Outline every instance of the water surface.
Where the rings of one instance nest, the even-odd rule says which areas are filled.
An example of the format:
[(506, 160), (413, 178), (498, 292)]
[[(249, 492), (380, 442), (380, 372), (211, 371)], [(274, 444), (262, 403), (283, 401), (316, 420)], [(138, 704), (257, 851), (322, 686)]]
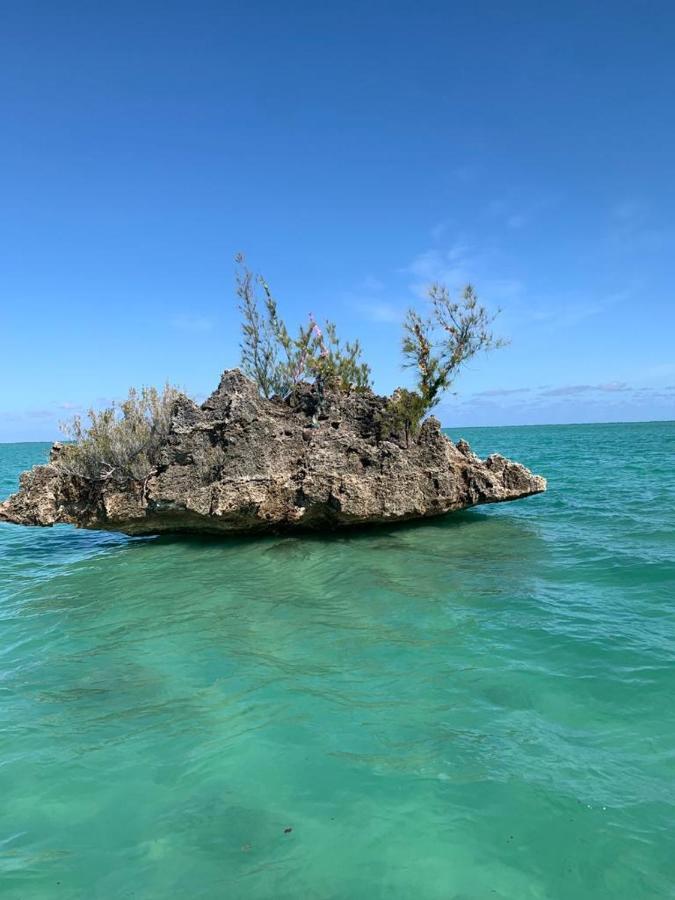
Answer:
[[(675, 423), (461, 430), (477, 451), (511, 454), (549, 478), (548, 494), (415, 525), (322, 538), (210, 539), (132, 539), (63, 527), (43, 531), (0, 524), (0, 896), (5, 900), (214, 898), (344, 900), (380, 898), (634, 900), (675, 897)], [(20, 470), (47, 457), (46, 444), (0, 445), (0, 497), (14, 490)]]

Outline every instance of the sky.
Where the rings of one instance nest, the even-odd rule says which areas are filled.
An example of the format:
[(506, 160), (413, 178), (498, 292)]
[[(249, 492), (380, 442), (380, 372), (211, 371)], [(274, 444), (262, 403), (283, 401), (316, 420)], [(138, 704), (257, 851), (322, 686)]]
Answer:
[(49, 440), (59, 437), (58, 421), (125, 395), (129, 386), (172, 381), (200, 400), (215, 387), (221, 370), (238, 364), (239, 326), (234, 290), (234, 255), (243, 250), (251, 267), (265, 275), (289, 324), (329, 316), (345, 337), (360, 337), (379, 393), (412, 381), (401, 365), (401, 322), (408, 306), (426, 312), (425, 287), (441, 280), (454, 292), (470, 281), (487, 307), (501, 310), (494, 328), (510, 345), (471, 362), (435, 412), (446, 426), (675, 419), (675, 119), (675, 6), (666, 2), (372, 2), (199, 2), (19, 2), (2, 3), (0, 40), (0, 441)]

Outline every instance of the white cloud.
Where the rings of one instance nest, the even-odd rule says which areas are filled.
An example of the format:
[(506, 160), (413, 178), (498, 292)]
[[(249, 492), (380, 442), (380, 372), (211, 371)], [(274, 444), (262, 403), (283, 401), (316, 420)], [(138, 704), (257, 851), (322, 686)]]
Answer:
[(503, 397), (515, 395), (519, 395), (530, 392), (531, 388), (524, 388), (502, 389), (490, 389), (481, 391), (474, 394), (473, 396), (479, 398), (499, 397)]
[(514, 187), (510, 189), (505, 189), (502, 195), (491, 200), (483, 211), (487, 219), (501, 227), (513, 231), (527, 227), (545, 211), (550, 211), (559, 201), (559, 197), (552, 191), (535, 191), (521, 187)]
[(382, 291), (385, 286), (383, 282), (372, 275), (368, 275), (358, 287), (357, 290), (362, 290), (369, 293), (377, 293)]
[(177, 314), (170, 321), (171, 326), (177, 330), (196, 333), (202, 333), (212, 330), (213, 326), (213, 321), (206, 317), (198, 315), (186, 314)]
[[(525, 294), (525, 285), (520, 278), (511, 276), (508, 272), (507, 262), (499, 251), (490, 247), (478, 250), (467, 240), (459, 238), (445, 248), (432, 248), (420, 253), (402, 270), (404, 274), (412, 274), (416, 280), (408, 285), (412, 293), (419, 298), (426, 299), (429, 285), (435, 282), (446, 284), (451, 292), (458, 292), (468, 284), (472, 284), (481, 296), (489, 303), (511, 302)], [(496, 277), (492, 274), (498, 269), (507, 273)]]
[(469, 245), (462, 241), (457, 241), (447, 249), (443, 250), (435, 248), (422, 252), (416, 256), (404, 271), (414, 276), (416, 280), (409, 285), (411, 291), (419, 297), (425, 297), (428, 286), (433, 282), (441, 282), (447, 284), (451, 290), (457, 290), (473, 280), (471, 276), (478, 268), (476, 261), (472, 255)]
[(625, 382), (615, 382), (593, 385), (589, 384), (567, 385), (551, 388), (541, 392), (541, 396), (546, 397), (571, 397), (586, 393), (603, 392), (614, 393), (627, 391), (631, 389)]
[(675, 363), (669, 362), (661, 363), (651, 366), (644, 372), (647, 377), (666, 377), (675, 374)]
[(608, 237), (610, 245), (622, 253), (660, 253), (675, 248), (675, 229), (669, 223), (657, 222), (643, 203), (635, 200), (624, 200), (616, 204), (610, 211), (611, 224)]
[(25, 411), (25, 416), (30, 418), (43, 419), (53, 419), (55, 414), (53, 410), (41, 409), (30, 409)]
[(433, 226), (430, 233), (432, 238), (435, 242), (439, 242), (446, 233), (450, 225), (450, 222), (446, 220), (447, 221), (442, 221)]
[(393, 304), (383, 301), (365, 299), (360, 301), (352, 301), (354, 306), (367, 318), (371, 321), (382, 323), (391, 323), (400, 324), (405, 317), (406, 310)]
[(632, 389), (624, 382), (621, 382), (614, 381), (595, 386), (597, 390), (605, 392), (621, 392)]
[(531, 302), (525, 294), (511, 310), (512, 315), (517, 319), (545, 327), (548, 331), (572, 327), (615, 306), (624, 302), (634, 296), (634, 291), (627, 289), (609, 294), (594, 296), (581, 296), (577, 294), (561, 294)]

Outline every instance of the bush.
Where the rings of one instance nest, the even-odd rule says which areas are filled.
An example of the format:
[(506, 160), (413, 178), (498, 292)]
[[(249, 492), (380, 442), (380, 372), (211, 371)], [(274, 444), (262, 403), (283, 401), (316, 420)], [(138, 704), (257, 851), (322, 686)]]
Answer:
[[(245, 265), (241, 254), (235, 259), (239, 266), (237, 274), (237, 292), (242, 321), (241, 365), (243, 372), (255, 381), (262, 395), (269, 398), (275, 395), (287, 397), (298, 383), (305, 381), (318, 383), (321, 388), (330, 385), (345, 390), (370, 386), (370, 367), (362, 360), (362, 351), (359, 341), (341, 343), (334, 323), (326, 322), (323, 331), (310, 313), (307, 326), (300, 325), (296, 335), (292, 336), (279, 314), (277, 304), (265, 279), (260, 275), (254, 275)], [(258, 293), (258, 288), (262, 289), (262, 299)]]
[[(295, 337), (291, 335), (279, 314), (277, 304), (265, 279), (252, 273), (245, 265), (243, 255), (238, 256), (237, 292), (242, 320), (241, 366), (244, 372), (255, 381), (262, 395), (287, 397), (300, 381), (316, 382), (322, 397), (324, 387), (331, 385), (344, 390), (369, 387), (371, 383), (370, 367), (362, 360), (361, 347), (358, 340), (341, 345), (334, 324), (327, 322), (323, 331), (310, 314), (308, 324), (299, 328)], [(478, 353), (503, 346), (505, 342), (494, 337), (490, 329), (495, 317), (480, 304), (472, 287), (467, 285), (458, 301), (452, 299), (446, 286), (432, 283), (428, 292), (432, 312), (426, 319), (411, 308), (405, 319), (402, 347), (406, 366), (416, 369), (416, 384), (414, 390), (398, 389), (392, 397), (382, 418), (382, 429), (405, 434), (406, 444), (417, 432), (424, 416), (438, 403), (443, 392), (449, 389), (464, 364)]]
[(480, 352), (504, 346), (505, 342), (493, 336), (490, 327), (496, 316), (491, 314), (479, 303), (473, 288), (469, 285), (465, 288), (459, 301), (452, 301), (446, 286), (439, 284), (432, 284), (427, 293), (432, 304), (432, 314), (426, 321), (415, 310), (409, 310), (404, 325), (403, 352), (406, 359), (405, 365), (417, 368), (417, 389), (424, 402), (426, 410), (430, 409), (439, 401), (441, 393), (450, 387), (463, 364)]
[(416, 368), (417, 382), (415, 391), (397, 390), (388, 406), (387, 416), (403, 428), (407, 440), (416, 433), (425, 414), (438, 403), (443, 392), (449, 389), (464, 364), (478, 353), (505, 346), (505, 341), (496, 338), (489, 329), (497, 314), (492, 315), (480, 304), (472, 287), (468, 284), (458, 301), (452, 301), (446, 285), (432, 284), (428, 292), (432, 307), (432, 314), (425, 320), (414, 310), (409, 310), (405, 321), (402, 347), (406, 366)]
[(182, 393), (167, 383), (161, 392), (154, 388), (131, 389), (126, 400), (100, 411), (89, 409), (87, 424), (77, 415), (69, 422), (61, 423), (61, 431), (74, 442), (63, 446), (57, 464), (76, 476), (93, 481), (144, 481), (155, 467), (158, 453), (168, 434), (175, 401)]
[(388, 402), (382, 416), (381, 425), (381, 434), (403, 434), (406, 446), (409, 446), (410, 440), (417, 432), (422, 419), (426, 411), (423, 399), (417, 392), (402, 388), (397, 388)]

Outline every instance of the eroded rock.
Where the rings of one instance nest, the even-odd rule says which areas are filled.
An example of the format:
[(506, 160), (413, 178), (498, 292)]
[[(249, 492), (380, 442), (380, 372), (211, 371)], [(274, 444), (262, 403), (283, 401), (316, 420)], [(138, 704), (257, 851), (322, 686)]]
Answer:
[(19, 491), (0, 505), (0, 521), (45, 526), (62, 523), (135, 535), (168, 532), (236, 533), (328, 528), (375, 523), (385, 523), (439, 515), (477, 505), (517, 499), (546, 490), (546, 480), (517, 463), (495, 454), (481, 461), (463, 440), (456, 445), (443, 434), (435, 417), (428, 418), (409, 447), (402, 436), (383, 431), (382, 414), (388, 400), (369, 391), (329, 392), (321, 399), (313, 386), (301, 385), (291, 400), (262, 400), (252, 382), (237, 369), (224, 372), (217, 390), (200, 406), (183, 397), (176, 401), (169, 435), (153, 470), (143, 482), (87, 481), (67, 472), (61, 463), (62, 447), (55, 443), (48, 463), (23, 473)]

